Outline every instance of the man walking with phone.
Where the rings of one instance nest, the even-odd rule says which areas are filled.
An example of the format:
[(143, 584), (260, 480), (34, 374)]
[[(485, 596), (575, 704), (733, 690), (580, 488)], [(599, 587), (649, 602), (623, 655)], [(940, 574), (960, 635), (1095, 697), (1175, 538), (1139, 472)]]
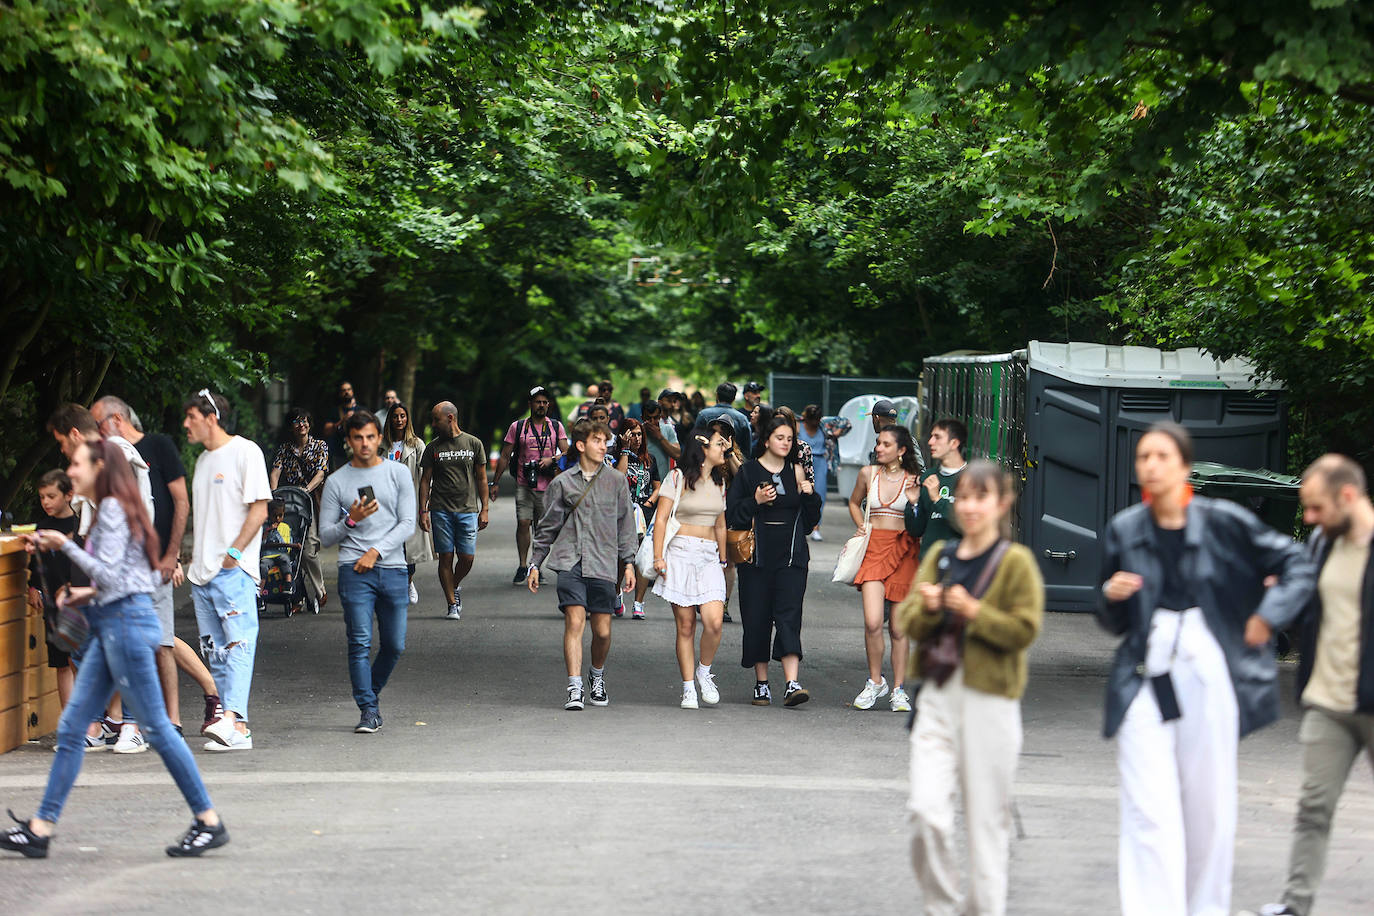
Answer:
[[(380, 453), (381, 425), (371, 413), (360, 409), (345, 420), (343, 431), (353, 457), (326, 480), (321, 503), (320, 535), (324, 546), (339, 545), (338, 588), (345, 615), (350, 680), (361, 715), (354, 733), (376, 733), (382, 725), (378, 698), (405, 648), (408, 599), (408, 576), (404, 544), (415, 530), (416, 508), (415, 493), (409, 470), (401, 462), (385, 461)], [(371, 657), (374, 614), (379, 627), (379, 648), (375, 661)]]

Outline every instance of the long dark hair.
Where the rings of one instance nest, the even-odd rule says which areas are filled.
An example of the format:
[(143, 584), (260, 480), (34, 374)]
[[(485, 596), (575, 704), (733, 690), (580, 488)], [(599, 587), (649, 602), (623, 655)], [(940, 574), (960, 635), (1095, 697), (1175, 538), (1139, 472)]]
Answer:
[(784, 460), (794, 463), (799, 462), (799, 449), (797, 433), (795, 426), (787, 417), (778, 414), (773, 416), (759, 437), (754, 456), (757, 459), (762, 457), (767, 451), (767, 442), (771, 437), (773, 432), (782, 427), (788, 428), (793, 434), (791, 449)]
[(622, 421), (617, 439), (615, 459), (617, 462), (625, 448), (625, 438), (628, 433), (635, 431), (640, 431), (640, 441), (639, 448), (632, 452), (643, 466), (647, 466), (649, 462), (646, 437), (643, 433), (643, 428), (640, 422), (632, 418), (627, 418)]
[(899, 450), (905, 448), (905, 453), (900, 460), (902, 468), (907, 474), (919, 475), (921, 467), (917, 457), (914, 440), (910, 432), (906, 427), (899, 424), (894, 424), (883, 428), (878, 436), (886, 434), (892, 435)]
[[(754, 436), (754, 446), (750, 457), (757, 458), (762, 454), (762, 441), (765, 436), (765, 430), (769, 429), (771, 423), (774, 418), (774, 409), (768, 404), (761, 402), (750, 413), (750, 422), (751, 430)], [(757, 420), (752, 417), (756, 414)]]
[[(715, 431), (708, 426), (696, 426), (681, 445), (682, 451), (678, 466), (683, 472), (686, 488), (695, 490), (695, 484), (701, 480), (706, 447)], [(719, 486), (725, 486), (726, 482), (723, 463), (712, 470), (711, 480)]]
[(98, 462), (104, 464), (94, 480), (94, 492), (97, 511), (106, 498), (113, 497), (118, 501), (126, 516), (128, 526), (135, 539), (142, 542), (151, 567), (156, 568), (161, 558), (159, 538), (146, 509), (132, 468), (120, 447), (100, 440), (85, 443), (89, 458), (93, 465)]
[[(413, 419), (410, 411), (405, 404), (399, 401), (387, 411), (385, 426), (381, 436), (384, 450), (388, 450), (398, 441), (408, 444), (415, 448), (422, 448), (422, 444), (414, 430)], [(392, 439), (392, 420), (397, 410), (405, 411), (406, 425), (399, 440)]]

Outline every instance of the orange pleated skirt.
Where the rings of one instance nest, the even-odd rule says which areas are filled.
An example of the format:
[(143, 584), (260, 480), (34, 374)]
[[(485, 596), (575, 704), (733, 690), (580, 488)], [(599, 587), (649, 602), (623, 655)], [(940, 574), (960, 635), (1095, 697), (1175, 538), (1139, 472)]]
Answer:
[(871, 533), (864, 559), (855, 580), (856, 588), (869, 581), (883, 581), (886, 601), (899, 602), (906, 598), (918, 570), (918, 554), (919, 542), (903, 530), (891, 530), (875, 529)]

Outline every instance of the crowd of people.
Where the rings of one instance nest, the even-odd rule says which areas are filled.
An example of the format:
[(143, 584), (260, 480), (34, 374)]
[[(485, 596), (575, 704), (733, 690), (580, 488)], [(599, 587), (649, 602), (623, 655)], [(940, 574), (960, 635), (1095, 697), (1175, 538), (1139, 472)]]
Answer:
[[(305, 590), (321, 606), (327, 601), (318, 549), (336, 545), (349, 674), (362, 734), (382, 729), (381, 695), (403, 652), (418, 563), (436, 558), (446, 618), (461, 620), (463, 587), (504, 474), (514, 476), (518, 565), (511, 583), (539, 594), (548, 573), (562, 617), (567, 711), (606, 706), (613, 617), (643, 618), (649, 589), (672, 609), (683, 710), (721, 702), (713, 670), (737, 585), (743, 667), (754, 671), (753, 706), (771, 706), (770, 665), (781, 665), (783, 707), (804, 705), (802, 625), (809, 567), (844, 422), (808, 405), (800, 414), (762, 402), (762, 386), (719, 386), (711, 406), (666, 389), (623, 410), (606, 379), (565, 427), (545, 386), (528, 391), (528, 413), (508, 425), (490, 482), (484, 442), (459, 427), (457, 406), (444, 400), (430, 410), (431, 441), (418, 437), (410, 410), (394, 396), (375, 414), (356, 405), (351, 386), (341, 386), (339, 416), (317, 440), (309, 413), (295, 409), (270, 463), (256, 443), (226, 431), (227, 400), (203, 388), (184, 403), (186, 440), (202, 447), (189, 483), (174, 443), (143, 430), (129, 405), (117, 397), (59, 408), (48, 424), (70, 465), (38, 481), (45, 520), (32, 536), (35, 594), (46, 611), (64, 706), (48, 786), (37, 814), (0, 835), (0, 847), (42, 858), (87, 750), (158, 751), (195, 817), (167, 854), (196, 856), (229, 840), (181, 734), (176, 671), (188, 672), (204, 691), (206, 750), (251, 751), (249, 712), (261, 592), (281, 554), (263, 551), (299, 539)], [(1354, 758), (1374, 746), (1374, 654), (1367, 630), (1374, 514), (1362, 469), (1350, 459), (1330, 454), (1308, 468), (1301, 490), (1305, 521), (1318, 530), (1305, 548), (1240, 507), (1191, 494), (1192, 440), (1180, 425), (1159, 423), (1137, 440), (1134, 466), (1143, 501), (1113, 517), (1103, 532), (1101, 625), (1122, 638), (1108, 680), (1104, 735), (1116, 741), (1120, 788), (1119, 890), (1123, 913), (1229, 914), (1237, 812), (1238, 739), (1278, 717), (1274, 634), (1298, 627), (1304, 780), (1284, 900), (1261, 909), (1266, 916), (1309, 913), (1322, 872), (1332, 815)], [(934, 418), (922, 451), (887, 400), (872, 407), (876, 444), (845, 504), (856, 532), (843, 548), (833, 579), (857, 590), (868, 672), (853, 707), (910, 713), (912, 863), (927, 914), (1006, 912), (1011, 806), (1030, 649), (1041, 629), (1045, 595), (1036, 558), (1007, 529), (1017, 486), (996, 464), (965, 459), (966, 427), (956, 418)], [(199, 657), (172, 632), (172, 587), (189, 580), (200, 639)], [(296, 487), (314, 500), (314, 532), (290, 532), (272, 488)], [(962, 796), (969, 849), (969, 892), (962, 893), (954, 835), (956, 796)], [(183, 567), (182, 541), (191, 519), (190, 564)]]

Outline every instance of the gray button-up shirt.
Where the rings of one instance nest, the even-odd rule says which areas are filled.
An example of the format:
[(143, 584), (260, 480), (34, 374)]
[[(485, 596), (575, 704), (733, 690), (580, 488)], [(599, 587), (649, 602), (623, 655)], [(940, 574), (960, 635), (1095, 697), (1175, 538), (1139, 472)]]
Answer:
[[(551, 482), (545, 495), (545, 510), (536, 527), (531, 562), (535, 567), (546, 564), (554, 571), (569, 571), (580, 562), (583, 577), (612, 582), (618, 581), (621, 568), (632, 561), (637, 550), (638, 539), (626, 477), (614, 468), (604, 466), (590, 482), (583, 474), (579, 465), (574, 465)], [(591, 487), (584, 500), (582, 493)]]

